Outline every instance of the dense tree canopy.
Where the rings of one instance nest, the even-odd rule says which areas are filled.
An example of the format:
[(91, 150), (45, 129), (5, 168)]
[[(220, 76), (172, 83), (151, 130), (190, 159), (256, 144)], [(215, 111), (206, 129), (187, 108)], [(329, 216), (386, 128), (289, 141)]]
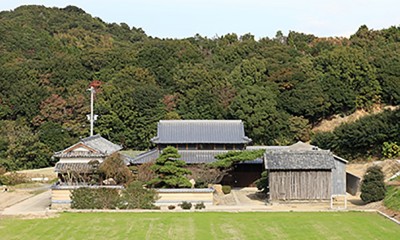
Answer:
[[(257, 40), (250, 34), (239, 36), (235, 33), (209, 38), (198, 35), (184, 39), (163, 39), (147, 36), (142, 29), (128, 26), (124, 23), (107, 23), (98, 18), (94, 18), (78, 7), (48, 8), (41, 6), (22, 6), (14, 10), (0, 12), (0, 150), (0, 164), (11, 169), (46, 166), (51, 164), (51, 152), (61, 150), (81, 137), (88, 136), (88, 123), (86, 118), (89, 108), (89, 95), (86, 89), (94, 79), (102, 82), (97, 91), (95, 109), (99, 117), (94, 130), (127, 148), (142, 150), (151, 148), (150, 138), (155, 136), (157, 122), (162, 119), (242, 119), (245, 123), (246, 134), (254, 140), (254, 144), (288, 144), (300, 140), (306, 141), (310, 139), (310, 129), (314, 124), (335, 114), (348, 114), (358, 108), (368, 109), (375, 103), (396, 105), (400, 104), (400, 28), (396, 27), (380, 30), (371, 30), (363, 26), (349, 38), (320, 38), (316, 36), (292, 31), (286, 36), (278, 31), (275, 38), (262, 38)], [(399, 139), (384, 139), (393, 142)]]

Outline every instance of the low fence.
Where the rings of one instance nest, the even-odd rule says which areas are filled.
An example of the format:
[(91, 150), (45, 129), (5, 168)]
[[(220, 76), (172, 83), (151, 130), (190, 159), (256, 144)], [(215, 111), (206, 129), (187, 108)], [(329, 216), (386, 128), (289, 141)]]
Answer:
[[(154, 204), (158, 206), (177, 205), (183, 201), (190, 202), (194, 204), (202, 202), (206, 205), (213, 205), (214, 197), (213, 198), (214, 189), (210, 188), (199, 189), (186, 188), (182, 189), (156, 189), (158, 195), (158, 199)], [(59, 185), (51, 187), (51, 209), (61, 210), (64, 209), (70, 209), (71, 205), (71, 200), (70, 195), (73, 190), (81, 187), (96, 188), (104, 188), (123, 189), (123, 186), (96, 186), (78, 185), (74, 186), (66, 185)]]

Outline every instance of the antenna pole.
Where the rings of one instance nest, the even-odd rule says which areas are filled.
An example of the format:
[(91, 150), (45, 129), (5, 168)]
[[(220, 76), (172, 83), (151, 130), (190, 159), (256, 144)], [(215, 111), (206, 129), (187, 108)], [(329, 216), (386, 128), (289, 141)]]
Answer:
[(90, 105), (90, 136), (93, 136), (94, 117), (94, 94), (95, 90), (93, 86), (91, 86), (89, 90), (90, 90), (91, 94)]

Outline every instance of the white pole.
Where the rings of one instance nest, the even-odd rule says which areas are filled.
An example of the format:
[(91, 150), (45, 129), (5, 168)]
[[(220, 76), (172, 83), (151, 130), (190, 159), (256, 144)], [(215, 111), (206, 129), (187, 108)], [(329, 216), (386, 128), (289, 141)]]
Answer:
[(93, 136), (93, 132), (94, 118), (94, 108), (93, 110), (94, 106), (94, 93), (95, 91), (93, 86), (91, 86), (90, 90), (91, 94), (91, 98), (90, 109), (91, 113), (90, 111), (90, 136)]

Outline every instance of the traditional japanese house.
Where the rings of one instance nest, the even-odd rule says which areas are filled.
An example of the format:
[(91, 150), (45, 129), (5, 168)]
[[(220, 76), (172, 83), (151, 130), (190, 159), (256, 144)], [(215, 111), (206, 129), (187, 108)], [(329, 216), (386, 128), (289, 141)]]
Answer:
[(57, 172), (60, 180), (64, 182), (68, 180), (73, 180), (74, 183), (79, 182), (82, 175), (86, 175), (92, 173), (95, 168), (104, 161), (106, 157), (122, 149), (122, 147), (107, 140), (99, 135), (95, 135), (85, 138), (81, 139), (79, 142), (61, 151), (55, 153), (52, 157), (59, 158), (59, 160), (55, 166), (55, 172)]
[[(242, 120), (161, 120), (158, 124), (157, 136), (150, 140), (156, 145), (156, 148), (148, 152), (141, 154), (133, 159), (132, 164), (139, 164), (155, 160), (163, 149), (168, 146), (172, 146), (177, 148), (182, 160), (189, 164), (197, 164), (208, 163), (216, 161), (215, 156), (219, 154), (225, 153), (231, 150), (245, 150), (247, 145), (251, 142), (251, 139), (245, 136), (244, 127)], [(263, 168), (262, 166), (263, 162), (262, 158), (253, 161), (235, 165), (234, 171), (223, 180), (233, 186), (249, 186), (260, 177)]]

